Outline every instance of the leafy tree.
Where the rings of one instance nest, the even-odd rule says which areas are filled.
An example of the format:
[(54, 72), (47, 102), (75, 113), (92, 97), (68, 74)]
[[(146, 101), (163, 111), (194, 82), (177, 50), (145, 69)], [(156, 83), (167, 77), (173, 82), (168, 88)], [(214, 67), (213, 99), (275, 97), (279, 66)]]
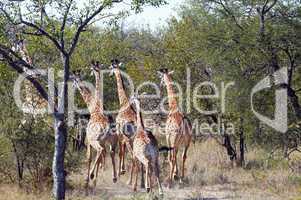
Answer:
[[(60, 94), (55, 89), (54, 97), (50, 97), (41, 83), (37, 80), (30, 76), (25, 77), (31, 82), (41, 95), (45, 99), (53, 106), (53, 112), (55, 136), (55, 146), (53, 162), (53, 176), (54, 180), (53, 189), (53, 194), (56, 199), (65, 199), (65, 185), (64, 156), (66, 147), (67, 131), (67, 127), (66, 123), (67, 119), (68, 97), (67, 83), (69, 78), (71, 58), (78, 44), (80, 36), (95, 19), (107, 17), (106, 12), (115, 5), (122, 3), (124, 0), (110, 0), (98, 1), (94, 0), (82, 6), (77, 0), (41, 1), (25, 1), (17, 2), (5, 0), (0, 3), (0, 15), (6, 25), (12, 26), (14, 30), (18, 30), (18, 37), (25, 38), (29, 35), (32, 37), (41, 37), (47, 39), (52, 45), (58, 55), (59, 55), (63, 71), (63, 85)], [(12, 51), (8, 39), (0, 45), (0, 54), (5, 62), (12, 68), (19, 73), (36, 69), (36, 67), (22, 60), (19, 55)], [(154, 6), (158, 6), (166, 2), (162, 0), (135, 0), (131, 2), (131, 9), (137, 11), (141, 11), (143, 5), (147, 4)], [(69, 35), (66, 31), (67, 26), (73, 30)], [(5, 27), (1, 26), (2, 32)], [(57, 102), (56, 99), (62, 100)]]

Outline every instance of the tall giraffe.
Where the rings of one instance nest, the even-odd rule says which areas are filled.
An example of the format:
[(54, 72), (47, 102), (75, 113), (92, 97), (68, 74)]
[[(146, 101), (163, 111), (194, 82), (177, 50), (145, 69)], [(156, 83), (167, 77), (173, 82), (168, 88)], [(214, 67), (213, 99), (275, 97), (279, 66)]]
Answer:
[[(119, 137), (119, 148), (120, 146), (119, 155), (119, 166), (118, 173), (119, 177), (120, 175), (125, 173), (125, 165), (124, 161), (125, 157), (125, 148), (127, 147), (132, 157), (132, 148), (133, 138), (135, 134), (134, 126), (136, 125), (136, 113), (129, 103), (129, 100), (126, 94), (124, 84), (121, 76), (121, 72), (119, 68), (120, 64), (120, 63), (117, 59), (113, 59), (115, 60), (112, 60), (112, 71), (115, 75), (117, 83), (117, 87), (120, 106), (120, 108), (118, 114), (116, 118), (116, 123), (117, 133)], [(134, 166), (133, 160), (132, 160), (130, 176), (128, 183), (130, 186), (132, 183), (132, 181)], [(142, 178), (143, 180), (143, 175)]]
[[(25, 97), (24, 100), (25, 101), (23, 105), (24, 107), (29, 108), (29, 110), (32, 114), (34, 120), (37, 114), (37, 112), (36, 111), (40, 109), (47, 108), (48, 102), (39, 95), (35, 89), (30, 81), (26, 80), (24, 80)], [(30, 65), (34, 64), (33, 63), (31, 57), (30, 57), (24, 40), (21, 40), (16, 43), (16, 46), (15, 51), (19, 51), (20, 55), (23, 60), (24, 61)], [(32, 74), (28, 69), (24, 69), (24, 71), (28, 73), (27, 74), (32, 76), (36, 78), (40, 75), (36, 74)], [(27, 121), (25, 120), (22, 122), (24, 123)]]
[(144, 165), (146, 173), (145, 187), (148, 193), (152, 188), (151, 179), (153, 170), (154, 170), (159, 190), (159, 194), (162, 196), (163, 192), (159, 175), (160, 172), (159, 167), (159, 154), (158, 143), (155, 137), (150, 131), (146, 131), (144, 125), (141, 111), (140, 102), (137, 97), (134, 97), (130, 100), (136, 105), (137, 127), (137, 132), (134, 137), (133, 144), (133, 154), (135, 158), (135, 181), (133, 186), (133, 190), (136, 191), (137, 189), (137, 184), (138, 170), (139, 172), (137, 160), (141, 162)]
[[(97, 61), (92, 61), (91, 70), (94, 75), (95, 79), (95, 97), (93, 97), (97, 100), (98, 99), (99, 108), (101, 113), (103, 114), (104, 109), (103, 102), (100, 95), (100, 70), (102, 66), (103, 68), (103, 64), (101, 64)], [(102, 152), (100, 163), (102, 163), (102, 166), (104, 170), (105, 165), (105, 161), (106, 149), (104, 148)], [(109, 123), (114, 123), (109, 119), (108, 117)]]
[[(112, 175), (114, 184), (117, 180), (116, 174), (115, 159), (115, 152), (118, 142), (118, 138), (116, 134), (112, 132), (109, 120), (103, 113), (103, 106), (102, 102), (99, 97), (99, 93), (95, 92), (94, 97), (91, 92), (85, 85), (82, 81), (80, 76), (80, 72), (76, 71), (72, 77), (71, 77), (79, 90), (83, 99), (87, 105), (88, 109), (90, 113), (90, 119), (88, 123), (86, 131), (87, 145), (87, 158), (88, 170), (86, 182), (86, 189), (88, 189), (89, 183), (89, 179), (94, 180), (94, 187), (96, 186), (96, 182), (98, 174), (99, 165), (100, 165), (103, 158), (103, 151), (105, 151), (105, 143), (109, 142), (110, 148), (110, 154), (112, 162)], [(100, 70), (99, 65), (93, 65), (93, 68), (98, 79), (100, 75)], [(92, 155), (91, 148), (95, 150), (97, 154), (93, 165), (91, 170)], [(95, 169), (97, 171), (94, 173)], [(96, 177), (94, 176), (96, 172)]]
[(183, 181), (185, 168), (185, 163), (187, 156), (187, 152), (191, 142), (192, 136), (192, 130), (191, 125), (188, 119), (179, 111), (175, 93), (173, 89), (173, 83), (170, 75), (174, 72), (173, 71), (169, 72), (168, 69), (162, 69), (158, 72), (161, 79), (161, 85), (165, 84), (167, 89), (168, 100), (169, 108), (169, 113), (167, 118), (165, 132), (168, 146), (172, 149), (169, 153), (170, 172), (169, 175), (169, 187), (171, 187), (173, 179), (177, 177), (178, 175), (177, 154), (180, 147), (184, 145), (184, 150), (182, 156), (182, 167), (180, 181), (181, 182)]

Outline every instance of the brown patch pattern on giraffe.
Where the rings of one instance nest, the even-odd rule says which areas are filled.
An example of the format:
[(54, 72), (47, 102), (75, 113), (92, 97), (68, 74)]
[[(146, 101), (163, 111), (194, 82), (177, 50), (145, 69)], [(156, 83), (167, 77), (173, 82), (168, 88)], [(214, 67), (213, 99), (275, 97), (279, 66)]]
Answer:
[[(119, 138), (119, 145), (120, 149), (119, 154), (119, 163), (118, 176), (119, 176), (125, 173), (125, 154), (126, 146), (132, 157), (133, 157), (132, 152), (133, 138), (136, 133), (133, 126), (136, 126), (136, 113), (132, 107), (129, 102), (128, 96), (126, 94), (124, 84), (121, 76), (121, 72), (119, 68), (121, 64), (117, 59), (113, 59), (111, 67), (116, 79), (120, 108), (118, 114), (116, 118), (116, 125), (117, 131)], [(130, 185), (132, 184), (132, 180), (134, 168), (134, 163), (132, 158), (130, 177), (127, 183)], [(131, 130), (124, 131), (125, 128), (130, 128)], [(143, 180), (143, 175), (142, 178)]]
[(137, 189), (137, 179), (139, 170), (138, 167), (138, 161), (140, 161), (144, 166), (146, 173), (145, 187), (148, 193), (152, 190), (152, 186), (151, 179), (153, 171), (154, 171), (155, 175), (157, 181), (160, 194), (163, 194), (161, 183), (159, 176), (160, 172), (159, 167), (159, 156), (158, 143), (156, 139), (151, 132), (145, 130), (142, 117), (140, 106), (140, 101), (135, 96), (132, 100), (136, 106), (137, 110), (137, 132), (134, 138), (133, 143), (133, 154), (136, 160), (134, 161), (135, 175), (133, 190), (136, 191)]
[[(94, 187), (96, 186), (96, 182), (98, 174), (99, 166), (104, 166), (106, 149), (105, 144), (108, 143), (110, 147), (110, 154), (112, 162), (113, 167), (112, 168), (113, 172), (112, 174), (113, 182), (117, 181), (116, 173), (115, 160), (115, 153), (118, 141), (118, 137), (115, 133), (111, 131), (110, 127), (111, 127), (108, 119), (103, 113), (103, 104), (99, 97), (98, 91), (95, 91), (94, 97), (92, 93), (83, 83), (80, 76), (80, 73), (77, 71), (73, 76), (73, 80), (80, 92), (87, 106), (90, 113), (90, 119), (88, 123), (86, 132), (87, 134), (87, 154), (88, 172), (86, 182), (86, 192), (88, 192), (89, 180), (94, 180)], [(93, 63), (93, 72), (96, 78), (96, 85), (100, 85), (99, 81), (100, 71), (99, 63)], [(91, 170), (92, 155), (91, 148), (95, 150), (97, 154), (93, 165)], [(100, 88), (96, 87), (97, 90)]]
[(187, 152), (191, 142), (192, 136), (191, 125), (188, 119), (179, 111), (177, 103), (176, 96), (173, 89), (173, 84), (170, 75), (173, 73), (168, 71), (168, 69), (161, 69), (159, 72), (161, 79), (161, 83), (164, 83), (166, 85), (168, 97), (169, 107), (169, 112), (166, 123), (166, 127), (165, 131), (167, 143), (170, 148), (173, 150), (169, 152), (169, 161), (170, 165), (169, 182), (169, 187), (171, 187), (173, 179), (178, 178), (178, 173), (177, 154), (180, 147), (183, 146), (184, 150), (182, 156), (182, 167), (181, 171), (180, 182), (182, 182), (184, 177), (185, 165), (186, 160), (187, 156)]

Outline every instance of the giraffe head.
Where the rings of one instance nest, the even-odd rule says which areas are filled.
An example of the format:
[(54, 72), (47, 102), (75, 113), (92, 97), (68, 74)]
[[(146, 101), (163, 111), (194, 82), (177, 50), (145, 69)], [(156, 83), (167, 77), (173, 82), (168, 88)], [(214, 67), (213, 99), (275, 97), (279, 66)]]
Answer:
[(82, 81), (81, 70), (74, 70), (70, 75), (70, 80), (74, 81), (73, 82), (73, 87), (77, 87), (79, 86), (81, 81)]
[(137, 110), (141, 110), (139, 109), (140, 107), (140, 101), (138, 97), (138, 95), (136, 92), (130, 99), (130, 104), (134, 104)]
[(101, 65), (99, 61), (92, 61), (91, 64), (91, 73), (95, 75), (99, 73), (102, 68), (103, 70), (104, 66), (102, 63)]
[(43, 73), (43, 70), (37, 69), (30, 69), (26, 67), (23, 67), (23, 70), (24, 74), (28, 77), (32, 77), (30, 78), (36, 79), (41, 77), (45, 75), (45, 73)]
[(113, 75), (117, 70), (118, 72), (118, 69), (124, 68), (124, 64), (117, 59), (112, 59), (111, 61), (111, 65), (110, 67), (111, 71), (110, 75)]
[(142, 98), (146, 96), (144, 95), (148, 95), (146, 94), (148, 93), (144, 92), (141, 94), (139, 96), (137, 92), (135, 92), (135, 93), (130, 99), (130, 104), (134, 104), (137, 110), (138, 110), (138, 107), (140, 111), (141, 99)]
[(174, 73), (174, 71), (170, 71), (166, 68), (162, 68), (158, 71), (156, 72), (158, 73), (160, 80), (160, 87), (164, 87), (163, 86), (166, 82), (168, 79), (170, 75)]

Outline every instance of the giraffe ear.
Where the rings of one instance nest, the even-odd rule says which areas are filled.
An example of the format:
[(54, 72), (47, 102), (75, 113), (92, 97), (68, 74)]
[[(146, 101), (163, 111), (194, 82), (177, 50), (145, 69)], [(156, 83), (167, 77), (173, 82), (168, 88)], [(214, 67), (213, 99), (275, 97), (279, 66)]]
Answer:
[(139, 96), (137, 93), (137, 98), (140, 99), (143, 97), (146, 97), (147, 93), (145, 92), (141, 93)]
[(70, 80), (74, 80), (75, 78), (76, 71), (74, 70), (70, 73), (69, 78)]
[(169, 76), (170, 75), (174, 73), (173, 69), (172, 71), (168, 72)]
[(120, 63), (118, 59), (112, 59), (111, 62), (112, 66), (115, 67), (119, 66)]
[(81, 71), (81, 70), (76, 70), (76, 71), (75, 75), (79, 76), (80, 78), (82, 74)]
[(120, 62), (118, 66), (120, 69), (124, 69), (125, 71), (126, 67), (124, 63)]

